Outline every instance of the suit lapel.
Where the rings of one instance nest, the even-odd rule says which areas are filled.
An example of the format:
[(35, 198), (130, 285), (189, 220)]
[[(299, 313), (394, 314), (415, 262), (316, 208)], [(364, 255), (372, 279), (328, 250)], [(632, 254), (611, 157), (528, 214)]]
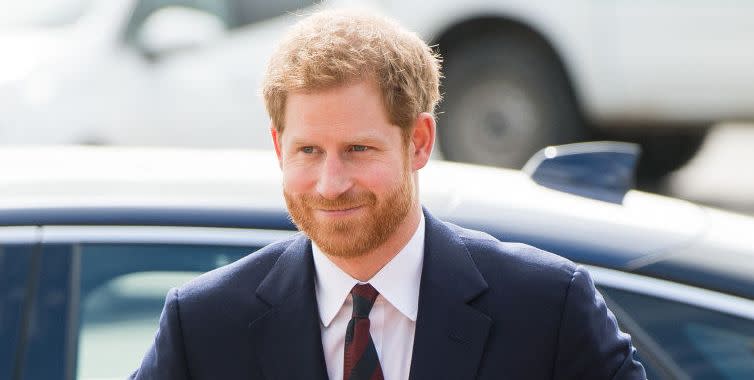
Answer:
[(469, 253), (457, 234), (440, 221), (433, 217), (425, 210), (426, 231), (425, 236), (425, 252), (420, 289), (419, 306), (410, 375), (410, 379), (463, 379), (474, 378), (484, 351), (484, 347), (492, 322), (489, 317), (469, 305), (469, 302), (487, 289), (487, 283), (477, 269)]
[(281, 255), (267, 276), (257, 289), (256, 295), (269, 304), (271, 308), (267, 313), (250, 323), (251, 337), (254, 341), (265, 378), (272, 379), (327, 379), (326, 367), (322, 347), (320, 326), (314, 286), (314, 272), (311, 245), (306, 237), (301, 235)]

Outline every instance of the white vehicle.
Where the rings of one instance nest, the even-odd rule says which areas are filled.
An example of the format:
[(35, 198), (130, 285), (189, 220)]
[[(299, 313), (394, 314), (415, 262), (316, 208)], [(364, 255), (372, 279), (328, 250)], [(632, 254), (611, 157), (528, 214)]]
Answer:
[(440, 143), (446, 157), (454, 160), (517, 166), (522, 165), (532, 152), (550, 143), (608, 136), (642, 143), (646, 160), (640, 169), (644, 175), (654, 176), (675, 168), (690, 158), (701, 144), (709, 126), (715, 121), (754, 118), (754, 50), (747, 47), (754, 36), (754, 3), (722, 1), (692, 2), (683, 1), (553, 0), (481, 0), (433, 2), (432, 14), (422, 15), (420, 2), (392, 0), (396, 15), (436, 43), (445, 59), (445, 100), (440, 120)]
[(286, 27), (298, 19), (294, 13), (310, 11), (313, 7), (364, 6), (393, 16), (437, 46), (445, 61), (444, 96), (439, 115), (439, 140), (442, 155), (452, 160), (520, 167), (533, 152), (549, 144), (605, 137), (639, 141), (645, 149), (645, 174), (659, 175), (680, 165), (695, 153), (712, 122), (754, 118), (754, 49), (748, 48), (754, 35), (754, 3), (591, 0), (472, 0), (462, 1), (366, 0), (343, 1), (283, 0), (271, 2), (259, 0), (67, 0), (24, 2), (6, 0), (0, 6), (0, 143), (81, 143), (196, 146), (200, 147), (269, 147), (268, 120), (258, 93), (267, 58)]
[(89, 0), (53, 0), (41, 3), (8, 2), (0, 12), (0, 50), (4, 56), (0, 63), (0, 142), (5, 144), (24, 143), (38, 144), (79, 143), (128, 145), (168, 145), (210, 147), (260, 147), (262, 136), (267, 144), (266, 116), (257, 92), (265, 64), (265, 53), (289, 22), (284, 17), (270, 23), (263, 21), (297, 9), (302, 1), (248, 2), (237, 0)]

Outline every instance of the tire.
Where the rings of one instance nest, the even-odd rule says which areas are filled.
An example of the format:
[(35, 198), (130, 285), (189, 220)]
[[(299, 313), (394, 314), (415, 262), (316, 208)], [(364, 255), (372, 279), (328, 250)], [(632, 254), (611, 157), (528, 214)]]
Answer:
[(530, 35), (518, 32), (507, 33), (501, 31), (495, 34), (461, 41), (445, 49), (445, 82), (443, 90), (445, 98), (438, 116), (438, 139), (444, 158), (449, 160), (515, 168), (520, 168), (538, 150), (549, 145), (573, 142), (586, 138), (586, 130), (582, 116), (569, 82), (557, 58), (543, 41)]

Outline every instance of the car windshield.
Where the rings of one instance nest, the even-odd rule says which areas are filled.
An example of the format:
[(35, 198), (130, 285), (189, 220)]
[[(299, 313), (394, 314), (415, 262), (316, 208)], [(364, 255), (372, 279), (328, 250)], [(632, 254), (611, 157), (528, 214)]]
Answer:
[(90, 6), (91, 0), (41, 0), (29, 1), (7, 0), (0, 0), (0, 28), (15, 28), (22, 27), (26, 28), (30, 27), (35, 28), (53, 28), (68, 25), (78, 20), (84, 13), (86, 9)]

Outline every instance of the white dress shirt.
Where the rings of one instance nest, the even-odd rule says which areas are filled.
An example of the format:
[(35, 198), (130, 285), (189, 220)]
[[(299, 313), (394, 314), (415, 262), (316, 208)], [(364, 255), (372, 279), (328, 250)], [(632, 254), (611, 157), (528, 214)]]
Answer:
[[(368, 282), (380, 293), (369, 315), (370, 323), (370, 331), (382, 369), (385, 380), (395, 380), (408, 379), (409, 375), (415, 331), (424, 249), (425, 220), (422, 214), (417, 230), (404, 248), (376, 274)], [(351, 318), (353, 301), (350, 292), (354, 285), (360, 282), (344, 272), (338, 267), (313, 243), (313, 254), (316, 278), (315, 287), (321, 325), (321, 332), (323, 348), (329, 380), (343, 380), (344, 343), (347, 326)]]

